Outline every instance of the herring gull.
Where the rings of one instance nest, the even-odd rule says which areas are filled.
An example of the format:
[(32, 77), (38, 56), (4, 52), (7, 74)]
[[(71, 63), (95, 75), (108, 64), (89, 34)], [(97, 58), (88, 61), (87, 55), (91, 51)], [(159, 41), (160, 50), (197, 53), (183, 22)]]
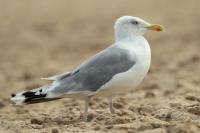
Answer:
[(122, 16), (116, 20), (114, 27), (115, 31), (115, 42), (107, 48), (98, 53), (84, 62), (79, 66), (73, 70), (73, 71), (58, 75), (47, 78), (43, 78), (47, 80), (52, 80), (52, 83), (32, 90), (26, 91), (21, 92), (16, 94), (12, 94), (10, 100), (14, 105), (30, 104), (49, 101), (58, 99), (66, 97), (75, 98), (83, 98), (85, 101), (85, 108), (83, 116), (83, 120), (87, 121), (88, 112), (89, 104), (90, 99), (95, 96), (101, 96), (105, 97), (109, 99), (109, 104), (110, 112), (114, 114), (114, 109), (112, 103), (112, 98), (118, 94), (125, 93), (129, 92), (137, 86), (143, 80), (149, 69), (151, 60), (151, 52), (150, 47), (147, 41), (143, 36), (143, 35), (147, 30), (162, 31), (163, 27), (157, 24), (151, 24), (145, 21), (140, 18), (131, 16)]

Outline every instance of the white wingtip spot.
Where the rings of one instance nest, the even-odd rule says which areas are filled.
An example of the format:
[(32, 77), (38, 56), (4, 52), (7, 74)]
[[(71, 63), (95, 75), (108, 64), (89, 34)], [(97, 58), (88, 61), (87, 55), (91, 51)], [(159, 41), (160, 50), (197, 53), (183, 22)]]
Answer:
[(10, 98), (10, 102), (14, 105), (20, 105), (24, 104), (25, 98), (25, 97), (20, 94), (18, 94)]

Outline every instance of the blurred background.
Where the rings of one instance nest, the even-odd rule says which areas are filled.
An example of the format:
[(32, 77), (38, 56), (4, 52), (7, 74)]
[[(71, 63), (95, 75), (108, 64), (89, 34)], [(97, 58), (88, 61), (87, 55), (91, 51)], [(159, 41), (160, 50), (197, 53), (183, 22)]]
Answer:
[[(200, 96), (199, 98), (200, 90), (200, 52), (200, 25), (199, 27), (200, 17), (199, 0), (131, 0), (111, 0), (107, 1), (89, 0), (41, 0), (24, 0), (16, 1), (0, 0), (0, 101), (0, 130), (12, 132), (22, 131), (26, 132), (41, 131), (51, 131), (51, 124), (59, 131), (86, 131), (91, 132), (95, 131), (94, 126), (101, 132), (108, 131), (135, 131), (140, 132), (153, 130), (153, 132), (170, 132), (182, 130), (188, 132), (200, 130)], [(49, 76), (71, 70), (86, 59), (110, 45), (114, 40), (114, 32), (113, 25), (116, 19), (124, 15), (138, 16), (151, 23), (157, 23), (161, 24), (165, 27), (166, 31), (162, 33), (148, 32), (145, 36), (151, 45), (152, 51), (152, 64), (149, 74), (141, 85), (128, 96), (122, 96), (116, 99), (121, 106), (116, 103), (115, 107), (120, 109), (129, 111), (131, 120), (126, 119), (120, 115), (113, 117), (124, 120), (123, 122), (115, 120), (111, 121), (112, 128), (106, 128), (108, 120), (113, 119), (108, 112), (101, 120), (95, 120), (88, 124), (83, 123), (79, 121), (67, 122), (74, 117), (82, 110), (82, 101), (65, 100), (60, 102), (51, 102), (51, 104), (40, 104), (17, 108), (10, 106), (8, 99), (11, 93), (33, 88), (45, 84), (40, 78)], [(69, 103), (77, 104), (76, 109), (79, 111), (72, 111), (72, 118), (63, 118), (62, 114), (68, 111), (70, 106)], [(101, 104), (92, 103), (92, 107), (99, 108), (101, 114), (106, 109), (107, 101), (100, 99), (95, 99), (100, 101)], [(32, 123), (31, 118), (37, 118), (42, 117), (41, 123)], [(146, 125), (141, 127), (140, 120), (135, 120), (136, 117), (144, 119)], [(138, 108), (143, 109), (146, 115), (136, 113)], [(160, 124), (158, 127), (151, 125), (150, 120)], [(49, 114), (53, 115), (49, 121), (44, 122)], [(127, 125), (120, 130), (120, 124)], [(154, 115), (152, 110), (158, 110)], [(132, 123), (134, 128), (128, 127)], [(173, 114), (169, 118), (168, 113)], [(175, 122), (179, 126), (173, 126)], [(149, 106), (144, 109), (145, 104)], [(134, 107), (133, 111), (129, 107)], [(70, 128), (69, 123), (73, 125)], [(175, 111), (177, 114), (171, 113)]]

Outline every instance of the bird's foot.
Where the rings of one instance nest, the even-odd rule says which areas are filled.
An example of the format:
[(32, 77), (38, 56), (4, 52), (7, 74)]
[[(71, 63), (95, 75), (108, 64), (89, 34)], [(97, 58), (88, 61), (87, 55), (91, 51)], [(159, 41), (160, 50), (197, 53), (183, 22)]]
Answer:
[(88, 122), (87, 119), (88, 121), (88, 116), (87, 115), (83, 115), (83, 120), (84, 122)]
[(97, 114), (96, 111), (90, 110), (90, 112), (89, 110), (87, 114), (83, 114), (83, 121), (85, 122), (89, 122), (94, 118), (98, 115)]

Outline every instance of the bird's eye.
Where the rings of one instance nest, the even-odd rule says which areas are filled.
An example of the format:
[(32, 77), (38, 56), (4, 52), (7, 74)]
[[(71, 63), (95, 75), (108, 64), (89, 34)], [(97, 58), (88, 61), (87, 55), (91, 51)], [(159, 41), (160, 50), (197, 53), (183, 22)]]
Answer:
[(131, 21), (132, 24), (137, 25), (138, 23), (138, 21)]

